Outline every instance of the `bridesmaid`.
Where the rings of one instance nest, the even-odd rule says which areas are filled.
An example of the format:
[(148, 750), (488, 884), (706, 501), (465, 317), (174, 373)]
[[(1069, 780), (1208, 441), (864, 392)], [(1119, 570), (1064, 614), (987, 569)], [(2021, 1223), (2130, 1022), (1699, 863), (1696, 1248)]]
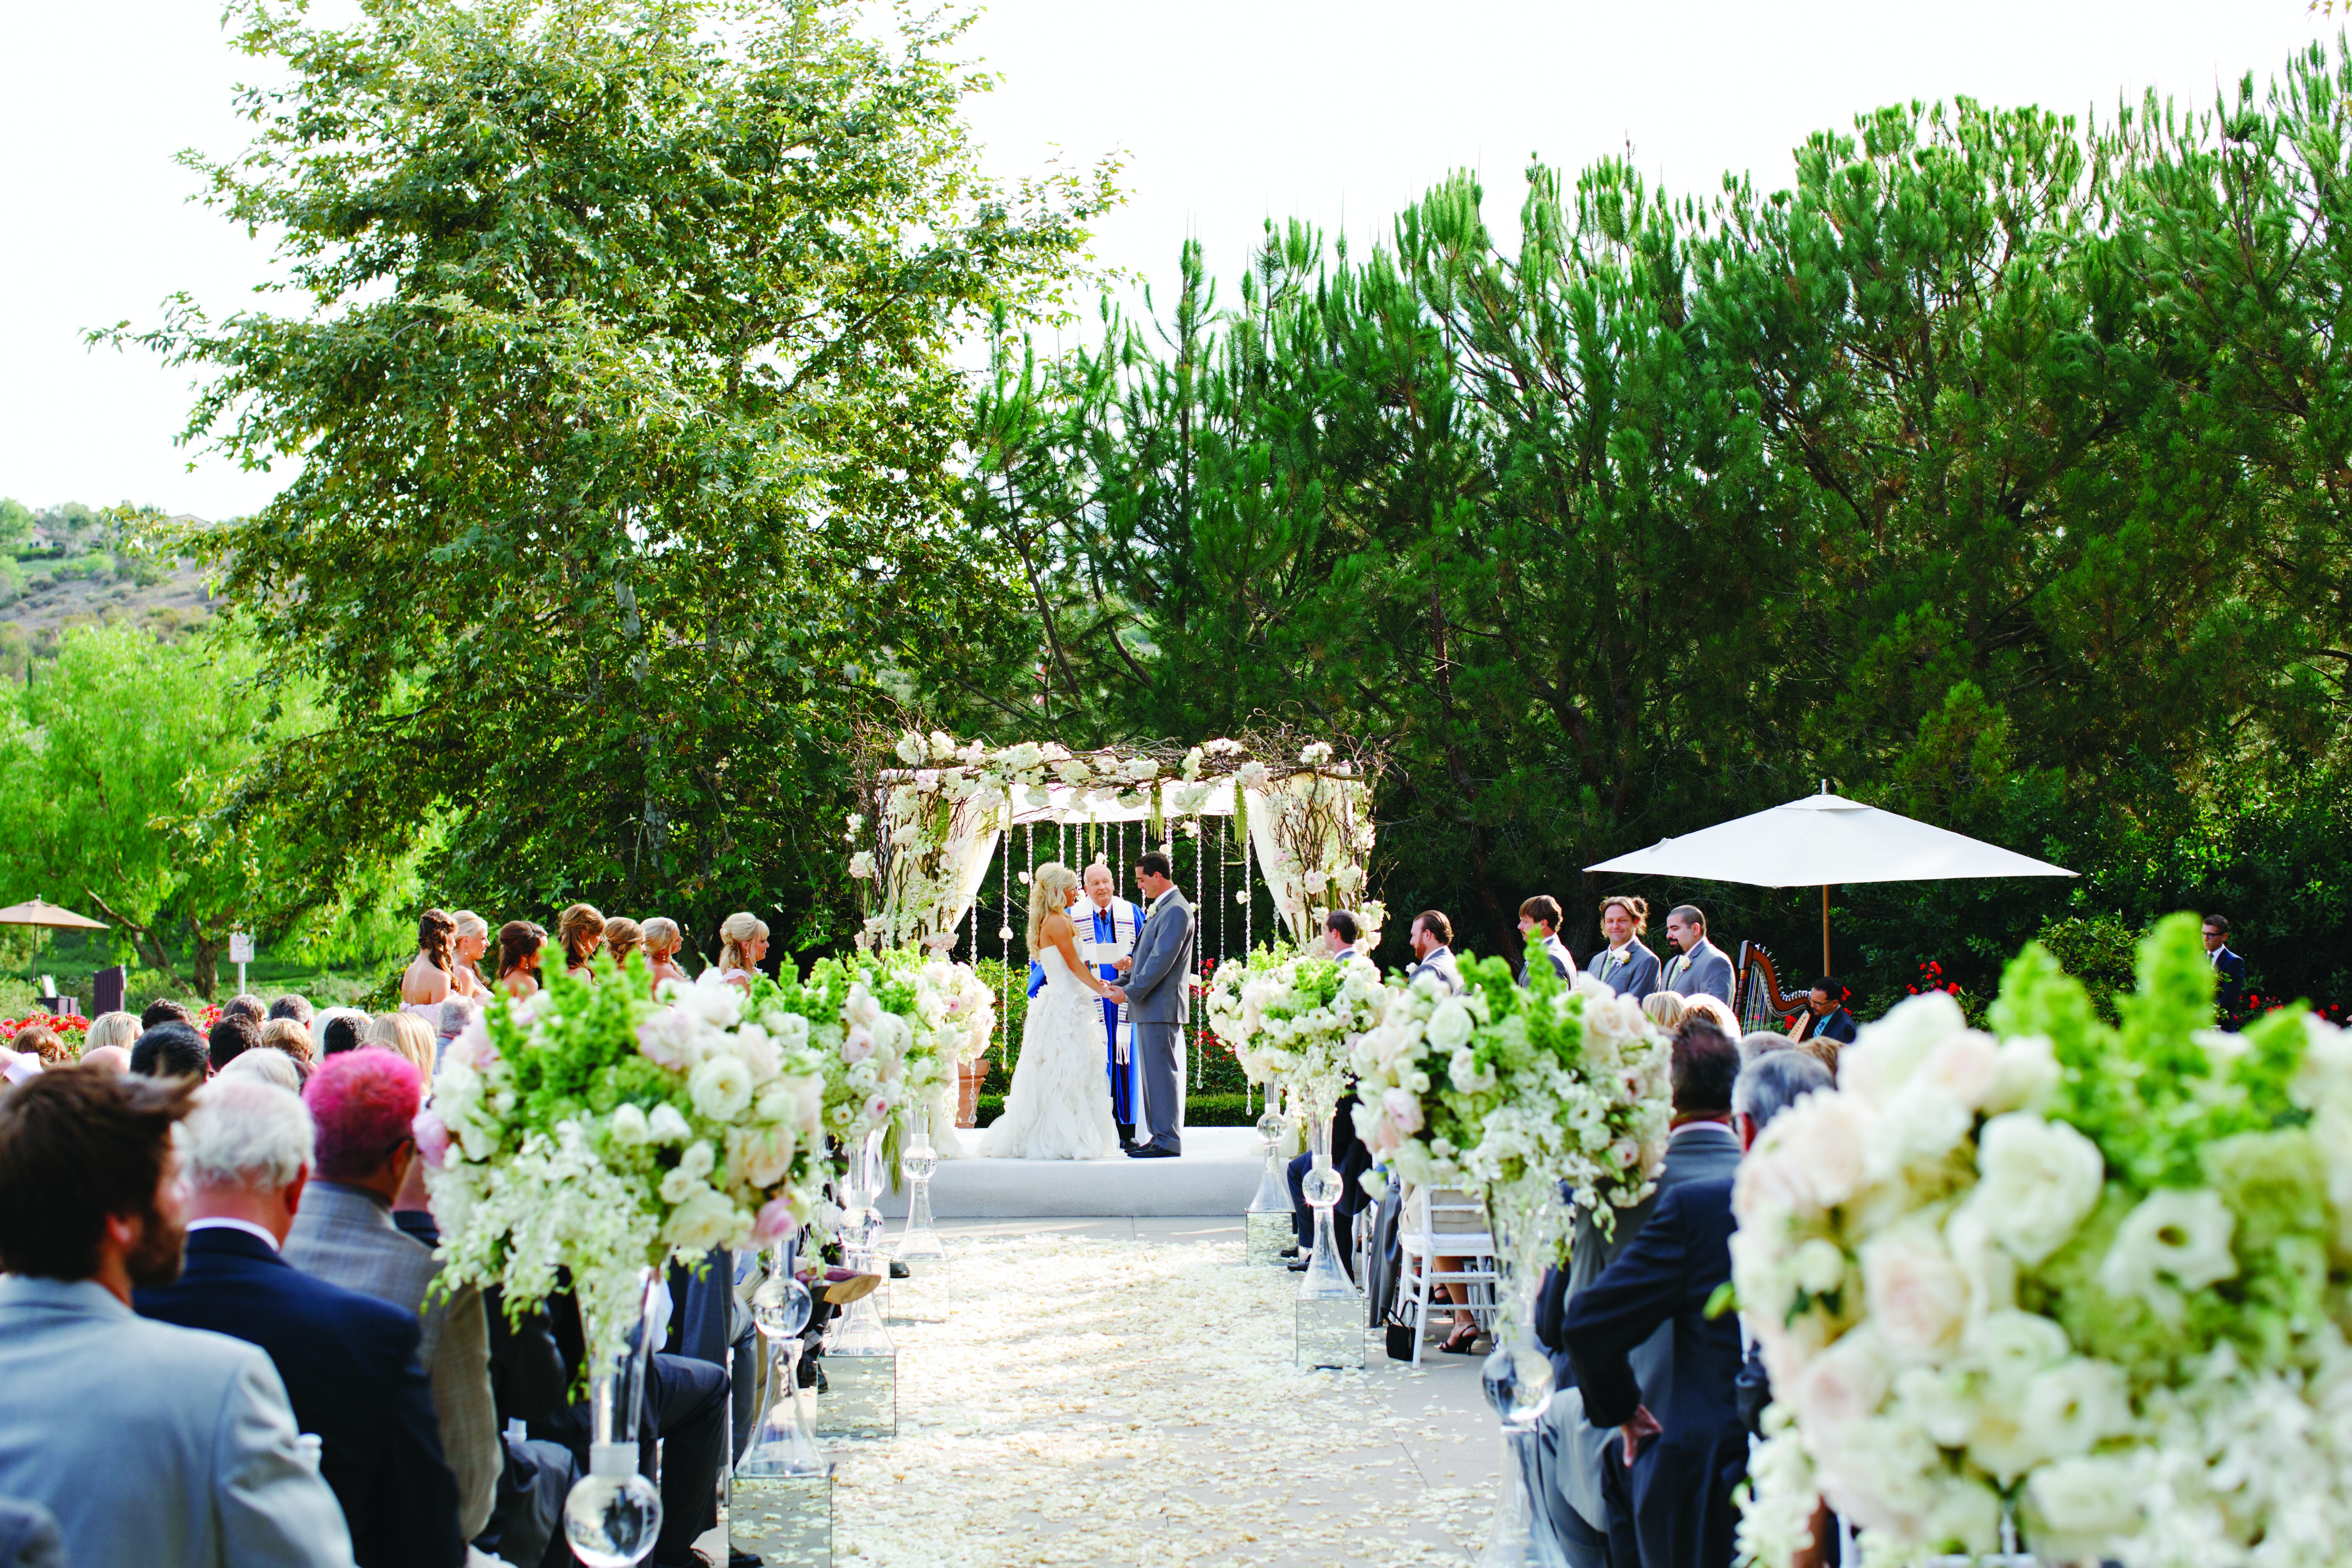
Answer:
[(750, 991), (768, 946), (769, 927), (749, 912), (740, 912), (728, 916), (720, 927), (722, 947), (719, 962), (722, 980)]
[(428, 1025), (437, 1017), (440, 1003), (450, 995), (454, 988), (456, 922), (450, 915), (439, 908), (427, 908), (419, 918), (418, 952), (403, 975), (400, 987), (400, 1007), (427, 1019)]
[(1608, 946), (1591, 956), (1585, 973), (1609, 985), (1617, 994), (1641, 999), (1658, 988), (1662, 967), (1656, 954), (1637, 939), (1646, 929), (1647, 906), (1644, 898), (1619, 895), (1604, 900), (1601, 907), (1601, 925)]
[(563, 910), (559, 916), (557, 936), (564, 950), (567, 974), (574, 979), (593, 980), (589, 966), (602, 942), (606, 925), (605, 918), (593, 906), (584, 903), (575, 903)]
[(643, 941), (650, 969), (652, 985), (656, 997), (664, 981), (675, 980), (681, 984), (689, 983), (689, 978), (676, 960), (683, 943), (682, 933), (677, 923), (666, 917), (656, 917), (643, 923)]
[(509, 998), (520, 1000), (540, 990), (538, 974), (547, 934), (543, 928), (530, 921), (511, 921), (500, 927), (498, 982)]
[(455, 991), (478, 1005), (487, 1001), (491, 994), (491, 985), (481, 975), (479, 965), (490, 944), (490, 932), (486, 921), (471, 910), (459, 910), (453, 915), (456, 931), (454, 946), (456, 967), (452, 977)]
[(625, 967), (629, 956), (642, 946), (644, 942), (643, 928), (635, 921), (623, 917), (614, 917), (606, 922), (604, 932), (604, 946), (617, 967)]

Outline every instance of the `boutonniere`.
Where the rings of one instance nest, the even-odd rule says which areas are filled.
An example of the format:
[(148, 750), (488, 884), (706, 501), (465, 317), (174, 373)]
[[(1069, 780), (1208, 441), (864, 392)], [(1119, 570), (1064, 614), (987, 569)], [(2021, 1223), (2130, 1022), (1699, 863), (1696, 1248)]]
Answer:
[(1612, 965), (1621, 965), (1629, 961), (1630, 956), (1630, 949), (1612, 950), (1611, 958)]

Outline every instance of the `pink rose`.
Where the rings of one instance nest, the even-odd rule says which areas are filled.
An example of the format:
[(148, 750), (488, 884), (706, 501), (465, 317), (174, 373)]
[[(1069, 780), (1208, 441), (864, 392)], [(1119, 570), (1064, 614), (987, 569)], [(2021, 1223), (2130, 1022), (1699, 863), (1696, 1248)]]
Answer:
[(1393, 1128), (1400, 1141), (1419, 1132), (1424, 1124), (1422, 1109), (1418, 1097), (1403, 1088), (1391, 1088), (1382, 1092), (1381, 1103), (1385, 1118)]
[(886, 1117), (890, 1108), (890, 1103), (887, 1097), (877, 1093), (870, 1098), (866, 1106), (866, 1115), (869, 1120), (879, 1122)]
[(430, 1168), (441, 1168), (451, 1141), (451, 1134), (437, 1113), (428, 1108), (420, 1112), (413, 1121), (412, 1132), (419, 1153)]
[(445, 1061), (453, 1061), (478, 1073), (484, 1071), (498, 1060), (499, 1053), (489, 1039), (484, 1016), (476, 1011), (445, 1051)]
[(780, 1197), (768, 1201), (757, 1213), (751, 1234), (751, 1243), (754, 1248), (769, 1246), (788, 1235), (795, 1228), (795, 1222), (788, 1198)]
[(674, 1071), (684, 1071), (694, 1064), (690, 1048), (697, 1028), (695, 1020), (679, 1009), (666, 1008), (647, 1017), (635, 1030), (642, 1055), (656, 1064)]
[(852, 1027), (845, 1035), (840, 1051), (845, 1064), (853, 1066), (871, 1057), (874, 1053), (876, 1046), (875, 1037), (869, 1030), (861, 1025)]

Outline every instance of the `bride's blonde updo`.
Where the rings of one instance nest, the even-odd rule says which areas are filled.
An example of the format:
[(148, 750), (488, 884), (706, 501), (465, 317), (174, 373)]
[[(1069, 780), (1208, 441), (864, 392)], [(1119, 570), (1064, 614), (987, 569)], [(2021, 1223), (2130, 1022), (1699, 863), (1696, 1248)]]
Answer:
[(1045, 946), (1041, 929), (1049, 915), (1066, 912), (1067, 893), (1081, 886), (1077, 873), (1060, 862), (1048, 862), (1034, 872), (1027, 929), (1027, 947), (1033, 956), (1040, 955)]

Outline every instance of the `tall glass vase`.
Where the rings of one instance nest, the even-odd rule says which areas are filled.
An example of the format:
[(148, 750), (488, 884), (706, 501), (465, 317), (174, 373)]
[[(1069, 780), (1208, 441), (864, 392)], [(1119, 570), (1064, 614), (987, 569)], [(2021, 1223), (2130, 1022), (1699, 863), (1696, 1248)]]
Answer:
[(1567, 1568), (1566, 1560), (1551, 1531), (1540, 1495), (1538, 1459), (1540, 1426), (1554, 1387), (1550, 1361), (1536, 1340), (1533, 1326), (1534, 1298), (1544, 1261), (1552, 1255), (1566, 1218), (1551, 1184), (1526, 1181), (1488, 1189), (1486, 1198), (1497, 1271), (1494, 1334), (1496, 1346), (1482, 1366), (1484, 1393), (1501, 1421), (1501, 1460), (1496, 1511), (1478, 1568)]
[(830, 1474), (832, 1463), (824, 1458), (808, 1422), (798, 1375), (803, 1334), (813, 1311), (811, 1292), (793, 1272), (798, 1243), (796, 1238), (779, 1243), (771, 1254), (770, 1271), (752, 1295), (750, 1311), (765, 1343), (769, 1366), (767, 1406), (736, 1467), (737, 1477), (791, 1477)]
[(576, 1558), (589, 1568), (629, 1568), (653, 1552), (664, 1513), (658, 1490), (639, 1472), (638, 1429), (649, 1349), (643, 1331), (653, 1291), (664, 1288), (658, 1270), (641, 1270), (619, 1353), (594, 1372), (591, 1386), (592, 1439), (588, 1471), (566, 1495), (562, 1521), (563, 1533)]
[(1245, 1213), (1245, 1262), (1259, 1266), (1279, 1266), (1284, 1249), (1292, 1245), (1296, 1236), (1292, 1207), (1283, 1171), (1279, 1147), (1290, 1123), (1269, 1101), (1267, 1109), (1255, 1124), (1265, 1151), (1259, 1186)]
[(929, 1188), (940, 1157), (930, 1140), (928, 1112), (917, 1109), (899, 1158), (899, 1170), (906, 1180), (908, 1193), (907, 1216), (894, 1250), (895, 1260), (905, 1267), (907, 1277), (891, 1285), (891, 1319), (903, 1322), (946, 1322), (950, 1313), (950, 1281), (947, 1251), (934, 1224)]
[(1364, 1364), (1364, 1312), (1357, 1289), (1347, 1273), (1336, 1245), (1334, 1210), (1343, 1182), (1332, 1166), (1329, 1145), (1331, 1110), (1329, 1104), (1310, 1101), (1306, 1106), (1307, 1145), (1314, 1160), (1302, 1184), (1303, 1193), (1315, 1213), (1314, 1240), (1295, 1303), (1294, 1366), (1299, 1369), (1360, 1369)]
[[(819, 1429), (824, 1437), (852, 1441), (883, 1440), (896, 1437), (896, 1350), (881, 1312), (883, 1291), (878, 1290), (850, 1304), (835, 1318), (824, 1347), (824, 1393), (819, 1403)], [(888, 1267), (879, 1249), (883, 1223), (877, 1206), (883, 1178), (882, 1134), (877, 1131), (850, 1153), (849, 1168), (840, 1186), (844, 1263), (860, 1273), (883, 1273)]]

